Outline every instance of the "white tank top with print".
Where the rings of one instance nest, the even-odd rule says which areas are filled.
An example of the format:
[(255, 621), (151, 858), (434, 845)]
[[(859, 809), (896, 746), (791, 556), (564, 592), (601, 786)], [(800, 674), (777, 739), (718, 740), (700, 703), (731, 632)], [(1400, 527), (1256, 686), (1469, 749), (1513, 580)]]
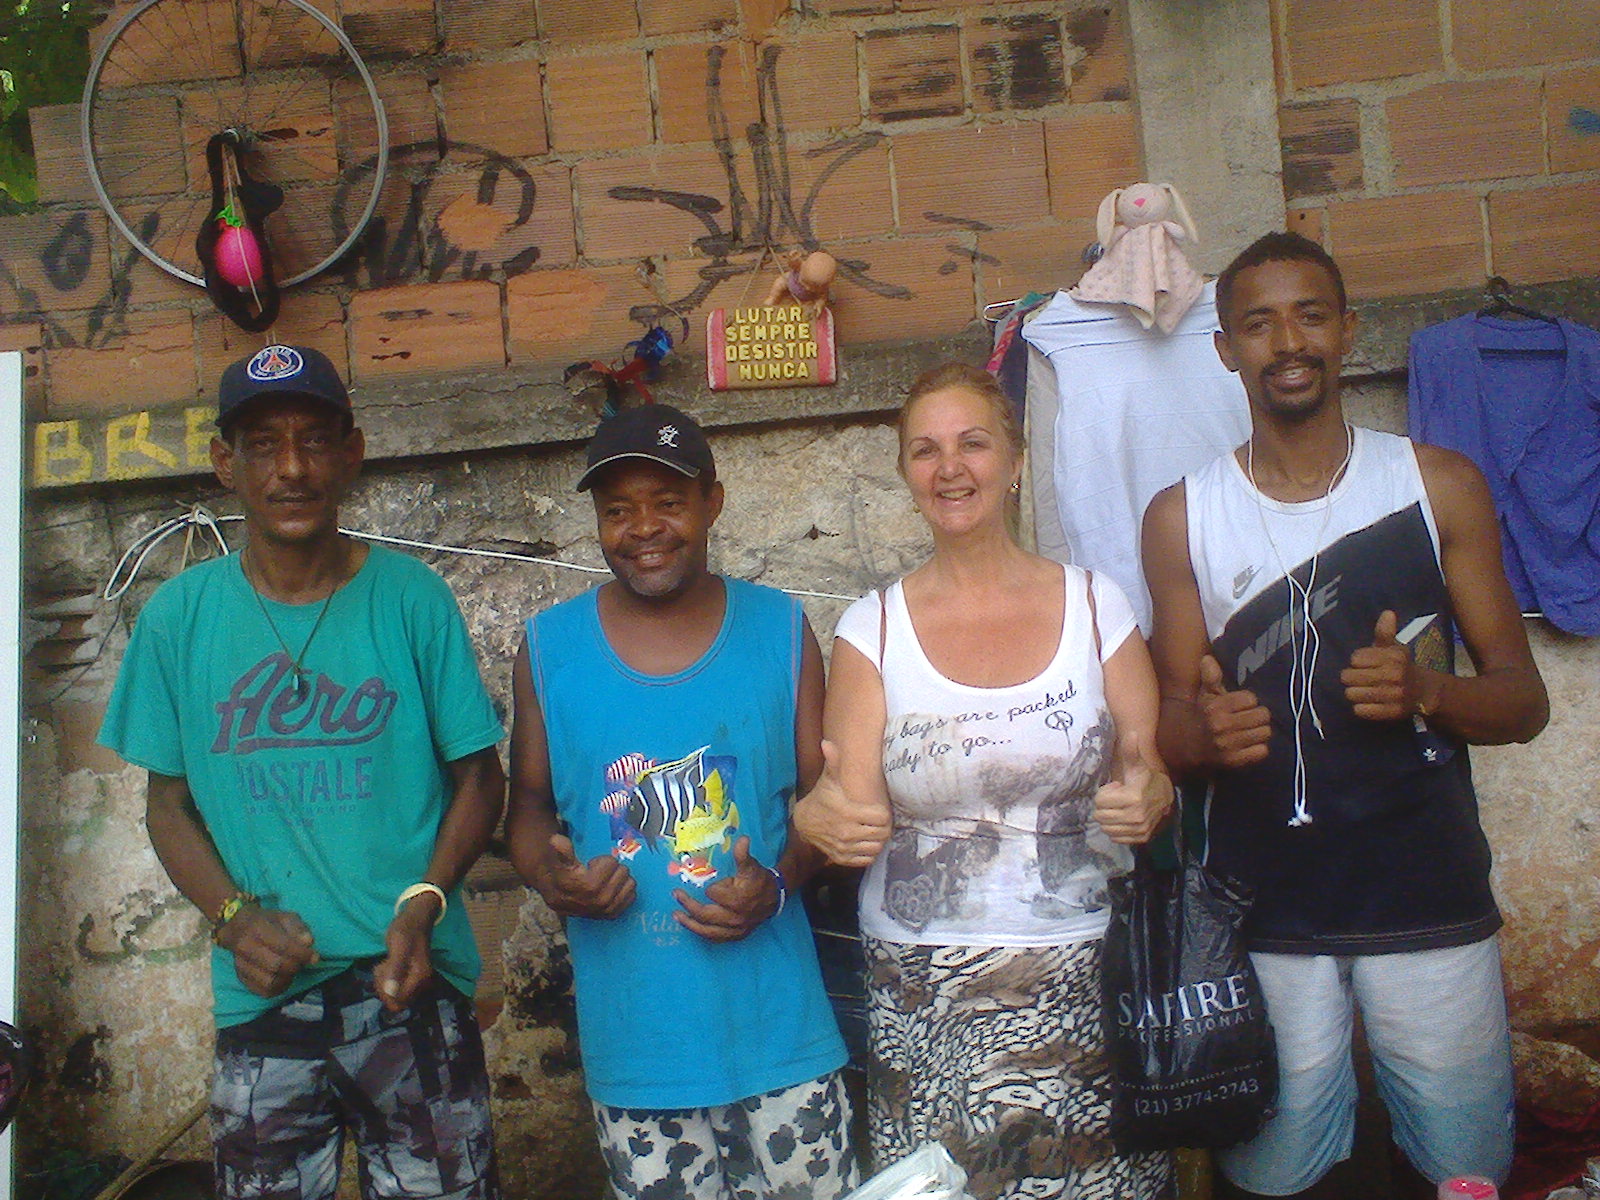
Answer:
[[(1136, 629), (1132, 608), (1119, 586), (1100, 574), (1093, 579), (1101, 649), (1097, 659), (1084, 571), (1064, 566), (1064, 619), (1056, 654), (1043, 672), (1021, 685), (990, 688), (963, 685), (941, 675), (928, 660), (913, 628), (900, 583), (855, 602), (842, 617), (836, 632), (876, 666), (881, 660), (887, 708), (883, 761), (895, 832), (863, 879), (860, 922), (864, 934), (897, 943), (960, 945), (1057, 945), (1098, 938), (1107, 926), (1107, 878), (1131, 867), (1131, 851), (1106, 839), (1090, 818), (1095, 791), (1107, 779), (1114, 752), (1114, 729), (1103, 691), (1101, 665)], [(888, 631), (880, 661), (880, 620)]]

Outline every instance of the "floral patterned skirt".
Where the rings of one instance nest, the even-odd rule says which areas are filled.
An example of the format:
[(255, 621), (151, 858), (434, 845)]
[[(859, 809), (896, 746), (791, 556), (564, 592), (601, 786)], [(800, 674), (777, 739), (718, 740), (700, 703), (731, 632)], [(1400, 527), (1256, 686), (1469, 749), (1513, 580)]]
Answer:
[(1165, 1153), (1118, 1156), (1108, 1135), (1110, 1083), (1101, 1025), (1098, 940), (1062, 946), (1028, 947), (936, 946), (901, 944), (868, 937), (865, 941), (870, 1038), (869, 1130), (876, 1169), (881, 1169), (928, 1142), (940, 1141), (969, 1174), (968, 1190), (978, 1199), (1171, 1200), (1176, 1191), (1171, 1156)]

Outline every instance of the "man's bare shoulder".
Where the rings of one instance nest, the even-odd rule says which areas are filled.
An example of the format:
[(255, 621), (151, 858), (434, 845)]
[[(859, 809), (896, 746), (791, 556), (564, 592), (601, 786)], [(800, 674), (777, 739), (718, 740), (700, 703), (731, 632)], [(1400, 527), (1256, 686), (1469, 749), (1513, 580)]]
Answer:
[(1462, 483), (1481, 482), (1483, 478), (1482, 472), (1474, 462), (1464, 454), (1448, 448), (1421, 442), (1413, 442), (1418, 464), (1425, 480), (1431, 482), (1436, 478), (1441, 482), (1448, 483), (1453, 482)]
[(1186, 532), (1186, 494), (1185, 481), (1181, 479), (1155, 494), (1146, 508), (1144, 519), (1144, 528), (1147, 536), (1168, 537)]
[(1483, 516), (1486, 506), (1492, 514), (1492, 504), (1487, 482), (1481, 470), (1472, 460), (1457, 451), (1424, 443), (1414, 443), (1418, 467), (1436, 517), (1447, 524), (1455, 517), (1477, 518)]

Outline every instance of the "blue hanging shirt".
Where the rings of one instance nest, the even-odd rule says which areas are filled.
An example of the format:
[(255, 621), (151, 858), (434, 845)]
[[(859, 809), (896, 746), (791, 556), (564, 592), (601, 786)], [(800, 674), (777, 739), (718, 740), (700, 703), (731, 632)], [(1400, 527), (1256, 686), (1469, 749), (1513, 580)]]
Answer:
[(1564, 319), (1548, 322), (1467, 315), (1417, 332), (1410, 342), (1410, 432), (1413, 439), (1455, 449), (1472, 459), (1486, 475), (1500, 521), (1506, 573), (1521, 607), (1540, 611), (1561, 630), (1584, 636), (1600, 635), (1600, 331)]
[(600, 625), (596, 588), (527, 621), (530, 665), (545, 724), (556, 804), (581, 862), (609, 853), (627, 865), (637, 885), (636, 900), (615, 920), (569, 918), (581, 1048), (588, 1091), (597, 1102), (614, 1107), (661, 1110), (718, 1106), (815, 1079), (843, 1065), (846, 1055), (822, 982), (803, 906), (795, 899), (740, 941), (714, 944), (678, 924), (675, 888), (700, 898), (709, 884), (736, 871), (731, 848), (744, 835), (757, 862), (775, 867), (786, 844), (790, 803), (796, 786), (795, 717), (803, 634), (799, 603), (773, 589), (726, 579), (726, 612), (717, 638), (698, 662), (671, 676), (637, 673), (614, 653)]

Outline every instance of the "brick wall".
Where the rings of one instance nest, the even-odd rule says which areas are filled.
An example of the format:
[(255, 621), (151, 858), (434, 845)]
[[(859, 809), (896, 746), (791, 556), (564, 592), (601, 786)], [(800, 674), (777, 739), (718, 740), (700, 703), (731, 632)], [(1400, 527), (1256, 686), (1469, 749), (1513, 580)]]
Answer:
[(1339, 259), (1355, 296), (1373, 298), (1477, 287), (1494, 274), (1519, 285), (1600, 274), (1600, 0), (1558, 0), (1530, 5), (1491, 0), (1274, 0), (1284, 181), (1292, 225), (1322, 240)]
[[(390, 116), (393, 166), (367, 237), (348, 267), (285, 292), (278, 334), (327, 349), (358, 384), (407, 375), (518, 367), (614, 357), (655, 318), (699, 348), (704, 310), (763, 293), (773, 272), (762, 256), (803, 245), (827, 247), (843, 264), (834, 297), (843, 342), (919, 339), (953, 332), (972, 322), (984, 303), (1074, 280), (1100, 195), (1141, 176), (1125, 20), (1120, 4), (898, 0), (436, 0), (344, 0), (342, 24), (371, 66)], [(194, 287), (169, 279), (137, 257), (93, 202), (79, 148), (77, 105), (33, 111), (45, 211), (0, 220), (0, 336), (31, 351), (36, 412), (51, 419), (185, 402), (210, 390), (220, 363), (263, 340), (230, 327)], [(139, 67), (170, 86), (151, 87), (123, 72), (128, 98), (107, 126), (110, 188), (160, 231), (207, 203), (201, 148), (240, 64), (239, 47), (199, 35), (177, 53), (139, 44)], [(350, 80), (285, 88), (271, 120), (294, 135), (284, 161), (292, 202), (270, 228), (281, 247), (308, 229), (293, 205), (348, 208), (367, 175), (373, 124)], [(246, 35), (245, 61), (271, 63), (272, 38)], [(190, 12), (228, 9), (227, 0), (193, 0)]]

